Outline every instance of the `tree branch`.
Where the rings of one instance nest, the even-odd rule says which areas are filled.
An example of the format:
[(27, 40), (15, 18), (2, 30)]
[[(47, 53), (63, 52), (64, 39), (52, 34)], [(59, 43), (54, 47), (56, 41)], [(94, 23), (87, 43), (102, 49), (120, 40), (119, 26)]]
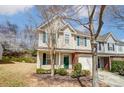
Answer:
[(99, 20), (98, 28), (95, 36), (95, 38), (96, 40), (99, 35), (102, 27), (104, 23), (103, 22), (102, 17), (103, 19), (103, 14), (106, 6), (104, 5), (102, 5), (100, 9)]

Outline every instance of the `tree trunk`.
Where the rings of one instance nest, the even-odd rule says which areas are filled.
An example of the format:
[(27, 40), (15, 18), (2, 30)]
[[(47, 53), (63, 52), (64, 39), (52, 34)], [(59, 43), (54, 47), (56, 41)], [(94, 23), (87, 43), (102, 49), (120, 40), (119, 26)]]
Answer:
[(51, 55), (51, 76), (54, 77), (54, 57), (52, 52)]
[(97, 62), (97, 57), (96, 53), (97, 47), (98, 46), (94, 45), (94, 42), (96, 42), (96, 40), (92, 40), (94, 41), (91, 41), (92, 55), (92, 78), (93, 82), (92, 80), (92, 86), (95, 87), (96, 87), (97, 83), (97, 75), (96, 77), (97, 73), (96, 75), (97, 71), (97, 66), (96, 68)]

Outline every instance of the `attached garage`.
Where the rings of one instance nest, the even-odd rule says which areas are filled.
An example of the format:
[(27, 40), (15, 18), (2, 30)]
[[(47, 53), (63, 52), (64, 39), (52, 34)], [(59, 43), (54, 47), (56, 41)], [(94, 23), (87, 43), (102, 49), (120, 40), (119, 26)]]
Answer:
[(83, 64), (82, 65), (82, 69), (84, 69), (92, 71), (92, 58), (93, 57), (89, 56), (80, 55), (78, 59), (79, 63)]

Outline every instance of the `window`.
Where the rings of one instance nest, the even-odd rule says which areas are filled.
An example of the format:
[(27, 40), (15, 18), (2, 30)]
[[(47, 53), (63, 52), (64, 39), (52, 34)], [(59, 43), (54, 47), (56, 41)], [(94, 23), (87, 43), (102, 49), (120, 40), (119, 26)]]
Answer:
[(99, 42), (99, 50), (103, 50), (104, 46), (104, 43), (103, 42)]
[(46, 32), (43, 32), (43, 43), (46, 43), (47, 41), (47, 37), (48, 37)]
[(50, 55), (45, 53), (43, 53), (43, 65), (50, 65), (51, 64), (50, 59)]
[(87, 38), (85, 36), (84, 40), (85, 44), (83, 45), (87, 46)]
[(65, 44), (69, 44), (69, 34), (65, 34)]
[(83, 45), (86, 46), (87, 46), (87, 38), (86, 37), (82, 38), (81, 39), (78, 35), (77, 38), (77, 46), (78, 46), (82, 45), (83, 47)]
[(99, 44), (99, 50), (102, 50), (102, 45), (101, 47), (102, 43), (100, 41)]
[(114, 44), (110, 43), (108, 43), (108, 50), (110, 51), (114, 51), (115, 49), (115, 48)]
[(115, 49), (115, 47), (113, 43), (113, 52)]
[(119, 46), (118, 50), (120, 51), (118, 52), (123, 52), (123, 50), (122, 46)]
[(43, 65), (46, 65), (46, 53), (43, 53)]
[(77, 46), (81, 45), (80, 44), (80, 38), (81, 37), (77, 36)]

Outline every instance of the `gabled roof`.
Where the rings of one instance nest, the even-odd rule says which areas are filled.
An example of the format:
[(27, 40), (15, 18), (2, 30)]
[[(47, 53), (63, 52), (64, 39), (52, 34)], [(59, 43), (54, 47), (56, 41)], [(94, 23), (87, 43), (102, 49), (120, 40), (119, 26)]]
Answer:
[[(38, 28), (39, 29), (43, 28), (44, 27), (48, 24), (49, 24), (54, 20), (60, 18), (60, 16), (58, 15), (53, 17), (49, 19), (48, 18), (49, 22), (47, 22), (47, 21), (41, 24)], [(67, 23), (63, 20), (61, 20), (63, 24)]]
[(62, 30), (66, 29), (67, 27), (75, 33), (76, 31), (70, 24), (66, 23), (61, 29)]
[[(72, 25), (68, 23), (63, 19), (61, 19), (61, 22), (65, 25), (61, 27), (61, 31), (62, 30), (68, 27), (70, 29), (74, 32), (74, 34), (84, 35), (88, 35), (83, 32), (76, 30)], [(55, 16), (48, 21), (50, 22), (46, 22), (38, 27), (37, 30), (39, 30), (44, 27), (49, 23), (50, 23), (54, 20), (60, 18), (60, 16)]]
[[(70, 29), (74, 32), (75, 35), (85, 36), (86, 37), (90, 37), (90, 34), (86, 32), (80, 31), (75, 29), (72, 25), (68, 23), (63, 19), (61, 19), (61, 21), (64, 25), (61, 27), (61, 31), (62, 30), (68, 27)], [(117, 44), (123, 44), (124, 46), (124, 42), (120, 41), (115, 38), (111, 32), (109, 32), (103, 35), (98, 36), (97, 41), (100, 42), (107, 42), (107, 40), (111, 35), (112, 37), (115, 41)], [(52, 17), (54, 18), (49, 19), (49, 22), (46, 22), (39, 26), (37, 29), (38, 30), (42, 28), (47, 25), (47, 24), (52, 22), (54, 20), (60, 18), (60, 16), (58, 15), (56, 16)]]
[(102, 42), (106, 42), (109, 37), (112, 36), (112, 37), (117, 43), (117, 39), (115, 39), (115, 38), (111, 32), (109, 32), (103, 35), (98, 36), (97, 41)]

